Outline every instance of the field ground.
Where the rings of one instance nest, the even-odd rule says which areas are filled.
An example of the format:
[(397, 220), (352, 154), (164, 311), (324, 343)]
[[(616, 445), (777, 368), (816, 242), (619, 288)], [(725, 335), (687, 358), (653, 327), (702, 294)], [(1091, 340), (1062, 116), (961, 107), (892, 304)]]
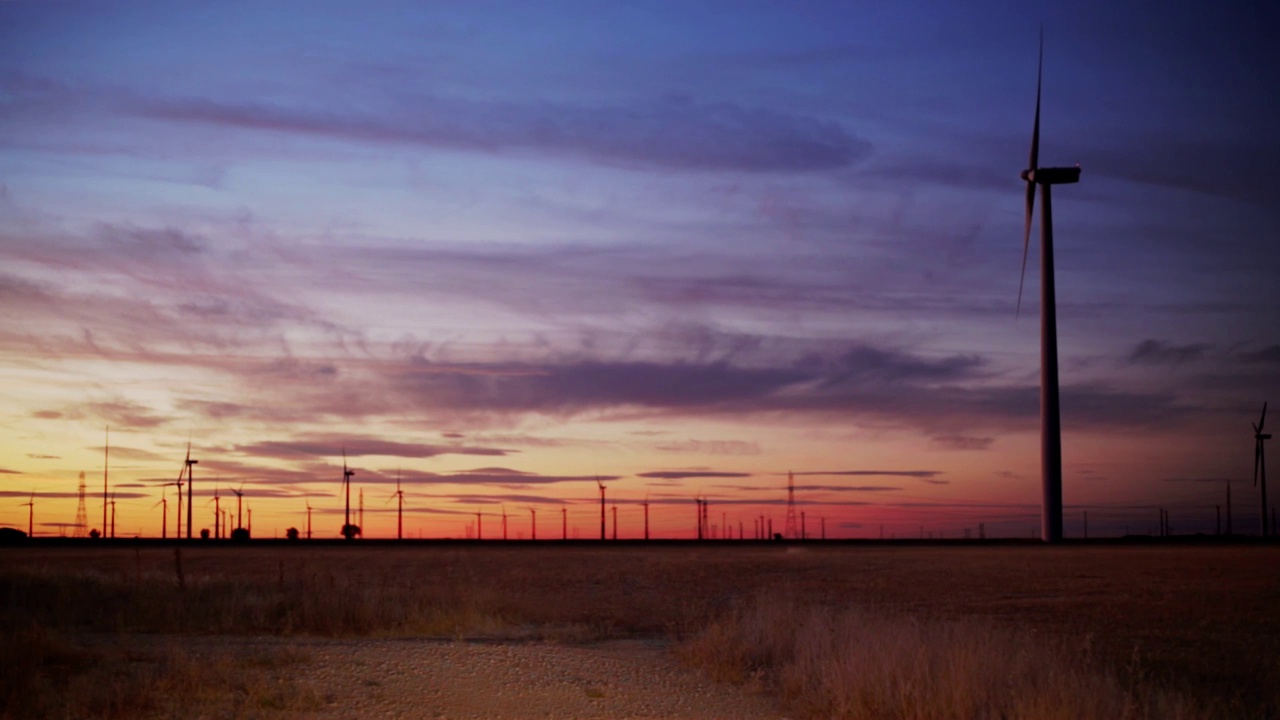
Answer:
[[(0, 549), (0, 611), (6, 628), (27, 628), (56, 637), (48, 666), (31, 668), (27, 683), (57, 682), (42, 676), (83, 650), (84, 638), (103, 633), (143, 634), (478, 639), (569, 644), (649, 638), (688, 639), (761, 596), (785, 596), (795, 607), (856, 608), (891, 617), (945, 622), (974, 620), (1087, 651), (1091, 662), (1125, 679), (1177, 689), (1221, 717), (1257, 716), (1280, 705), (1280, 549), (1273, 545), (971, 545), (673, 544), (669, 545), (544, 543), (361, 544), (182, 545), (118, 542), (112, 545), (37, 544)], [(295, 691), (266, 695), (259, 705), (308, 714), (309, 700)], [(1, 638), (9, 645), (37, 642), (12, 631)]]

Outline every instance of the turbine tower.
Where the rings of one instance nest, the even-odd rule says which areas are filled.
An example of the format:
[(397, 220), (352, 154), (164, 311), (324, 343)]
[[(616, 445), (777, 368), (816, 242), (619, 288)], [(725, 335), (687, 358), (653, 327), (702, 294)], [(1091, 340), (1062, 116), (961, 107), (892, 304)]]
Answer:
[(1266, 487), (1264, 441), (1272, 438), (1271, 434), (1266, 434), (1262, 432), (1265, 421), (1267, 403), (1265, 401), (1259, 422), (1253, 425), (1255, 440), (1255, 454), (1254, 483), (1256, 487), (1260, 485), (1261, 499), (1261, 514), (1260, 519), (1262, 537), (1266, 538), (1275, 531), (1274, 527), (1269, 528), (1268, 521), (1268, 511)]
[(1042, 71), (1043, 65), (1043, 33), (1041, 33), (1040, 53), (1037, 77), (1036, 107), (1030, 151), (1030, 165), (1020, 174), (1026, 183), (1024, 249), (1017, 308), (1019, 313), (1030, 238), (1036, 186), (1040, 187), (1042, 201), (1041, 216), (1041, 392), (1042, 516), (1042, 541), (1053, 543), (1062, 540), (1062, 476), (1055, 288), (1054, 283), (1051, 190), (1052, 185), (1078, 183), (1081, 171), (1079, 167), (1057, 168), (1039, 166), (1039, 145)]

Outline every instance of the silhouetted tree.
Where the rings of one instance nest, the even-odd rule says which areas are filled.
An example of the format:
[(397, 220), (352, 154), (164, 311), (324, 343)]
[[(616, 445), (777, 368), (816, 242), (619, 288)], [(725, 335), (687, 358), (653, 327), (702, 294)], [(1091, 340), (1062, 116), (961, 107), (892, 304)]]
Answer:
[(240, 527), (232, 530), (230, 538), (233, 542), (246, 542), (250, 540), (250, 533), (246, 528)]
[(288, 540), (295, 541), (299, 539), (299, 533), (298, 529), (294, 527), (289, 527), (286, 532), (286, 536)]

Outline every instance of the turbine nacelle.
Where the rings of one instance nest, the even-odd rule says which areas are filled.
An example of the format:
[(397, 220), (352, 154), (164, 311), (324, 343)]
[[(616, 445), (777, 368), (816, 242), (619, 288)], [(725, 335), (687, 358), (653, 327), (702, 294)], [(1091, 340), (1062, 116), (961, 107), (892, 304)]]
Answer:
[(1045, 185), (1079, 183), (1081, 168), (1077, 165), (1073, 167), (1057, 168), (1037, 168), (1025, 170), (1020, 173), (1021, 178), (1029, 183)]

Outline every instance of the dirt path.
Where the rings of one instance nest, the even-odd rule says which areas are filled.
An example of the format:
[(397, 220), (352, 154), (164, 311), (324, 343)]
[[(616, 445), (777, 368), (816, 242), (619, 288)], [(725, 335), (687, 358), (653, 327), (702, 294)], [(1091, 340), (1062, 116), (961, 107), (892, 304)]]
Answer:
[(338, 720), (362, 718), (428, 718), (437, 720), (567, 718), (705, 720), (734, 718), (760, 720), (784, 717), (771, 699), (738, 687), (711, 682), (696, 671), (681, 666), (664, 642), (639, 640), (611, 641), (584, 646), (533, 643), (495, 643), (409, 639), (339, 640), (317, 639), (225, 638), (217, 642), (236, 654), (286, 654), (292, 658), (284, 672), (289, 683), (313, 698), (306, 712), (287, 712), (283, 715)]

